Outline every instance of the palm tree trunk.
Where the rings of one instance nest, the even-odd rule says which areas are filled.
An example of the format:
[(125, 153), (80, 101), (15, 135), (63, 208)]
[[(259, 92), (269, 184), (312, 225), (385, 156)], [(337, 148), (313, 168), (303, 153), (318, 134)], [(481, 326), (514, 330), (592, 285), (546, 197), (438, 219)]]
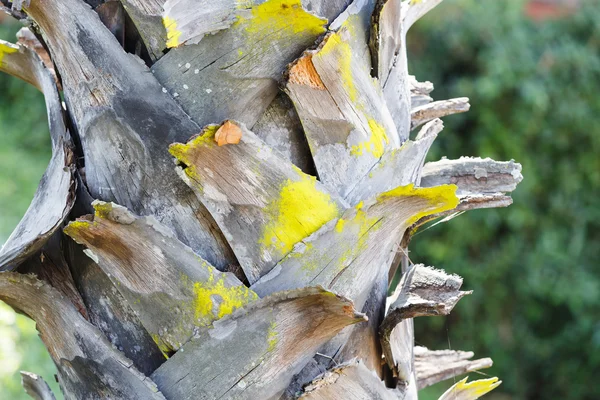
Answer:
[[(414, 345), (412, 317), (448, 314), (464, 293), (461, 277), (410, 262), (407, 251), (411, 236), (422, 224), (443, 216), (445, 221), (469, 209), (510, 205), (510, 193), (522, 179), (519, 164), (474, 158), (423, 163), (430, 147), (443, 128), (440, 117), (469, 110), (468, 98), (431, 102), (432, 84), (419, 82), (408, 73), (406, 39), (409, 27), (442, 0), (222, 0), (124, 0), (120, 1), (34, 0), (1, 2), (16, 18), (30, 18), (33, 35), (24, 29), (20, 44), (0, 43), (0, 69), (33, 84), (45, 94), (54, 154), (29, 210), (0, 253), (0, 298), (33, 319), (57, 367), (59, 382), (66, 399), (116, 398), (133, 399), (280, 399), (305, 398), (414, 399), (419, 389), (459, 374), (491, 366), (491, 359), (471, 360), (472, 353), (431, 351)], [(443, 398), (475, 399), (500, 384), (496, 379), (457, 383)], [(34, 374), (23, 374), (24, 389), (36, 399), (53, 398), (48, 387)], [(403, 276), (392, 296), (386, 296), (396, 270)]]

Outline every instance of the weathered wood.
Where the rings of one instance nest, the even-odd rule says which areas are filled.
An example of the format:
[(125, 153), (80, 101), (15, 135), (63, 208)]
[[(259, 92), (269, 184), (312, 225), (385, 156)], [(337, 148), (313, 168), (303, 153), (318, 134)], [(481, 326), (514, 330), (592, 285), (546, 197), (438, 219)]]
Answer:
[(156, 343), (143, 326), (134, 311), (109, 278), (95, 262), (84, 253), (84, 248), (66, 236), (63, 244), (65, 255), (77, 288), (81, 295), (85, 304), (90, 322), (100, 330), (115, 348), (123, 353), (126, 357), (132, 361), (137, 369), (146, 375), (150, 374), (160, 366), (166, 359)]
[(466, 112), (470, 109), (469, 99), (465, 97), (453, 99), (433, 102), (411, 109), (411, 130), (436, 118), (440, 118), (448, 115)]
[(145, 45), (151, 60), (155, 61), (162, 57), (164, 49), (166, 49), (167, 33), (162, 21), (163, 6), (164, 0), (120, 0), (128, 14), (134, 23), (141, 38)]
[(371, 63), (365, 36), (367, 23), (361, 15), (372, 9), (372, 3), (362, 2), (361, 6), (341, 17), (347, 18), (335, 24), (340, 28), (325, 37), (317, 50), (308, 50), (288, 68), (286, 89), (296, 108), (304, 128), (320, 179), (332, 190), (345, 197), (382, 157), (386, 151), (399, 147), (395, 126), (384, 100), (379, 83), (370, 75)]
[(278, 94), (270, 105), (251, 130), (270, 147), (280, 152), (284, 158), (290, 161), (306, 174), (312, 175), (316, 175), (316, 171), (312, 157), (310, 155), (310, 150), (298, 115), (292, 103), (284, 92)]
[(235, 263), (235, 257), (208, 212), (199, 202), (193, 193), (176, 175), (166, 147), (174, 141), (183, 141), (201, 130), (163, 89), (139, 58), (125, 52), (109, 30), (105, 28), (95, 12), (83, 2), (74, 0), (32, 0), (27, 12), (36, 22), (44, 34), (56, 67), (62, 77), (66, 102), (83, 147), (85, 166), (86, 183), (93, 197), (106, 201), (113, 201), (126, 207), (138, 215), (154, 215), (159, 221), (173, 229), (180, 240), (187, 244), (218, 268)]
[(21, 383), (26, 393), (35, 400), (55, 400), (55, 397), (47, 383), (46, 383), (42, 377), (31, 372), (21, 371)]
[(137, 371), (130, 361), (114, 348), (98, 329), (84, 319), (78, 311), (52, 287), (32, 277), (15, 273), (5, 272), (0, 275), (0, 299), (34, 319), (41, 337), (58, 369), (58, 378), (67, 400), (75, 399), (92, 398), (164, 399), (152, 381)]
[(364, 199), (371, 197), (379, 193), (387, 191), (397, 187), (419, 182), (425, 158), (433, 142), (443, 128), (442, 120), (436, 119), (423, 126), (414, 140), (407, 140), (400, 148), (392, 150), (384, 154), (377, 164), (375, 164), (368, 174), (363, 177), (354, 188), (349, 192), (345, 198), (351, 205), (355, 205)]
[(180, 400), (204, 398), (209, 399), (277, 399), (284, 390), (294, 374), (306, 364), (321, 345), (346, 326), (366, 320), (365, 316), (355, 311), (351, 301), (335, 295), (320, 288), (304, 288), (299, 290), (275, 294), (251, 304), (216, 322), (213, 327), (200, 332), (152, 375), (158, 386), (167, 397)]
[(473, 352), (446, 350), (433, 351), (421, 346), (415, 346), (414, 350), (415, 360), (415, 369), (417, 380), (419, 390), (445, 380), (470, 372), (491, 367), (493, 363), (490, 358), (486, 358), (474, 360), (469, 360), (474, 356)]
[(357, 324), (345, 329), (324, 345), (320, 347), (318, 352), (293, 379), (280, 400), (289, 400), (296, 399), (302, 392), (302, 388), (322, 374), (337, 365), (346, 363), (358, 359), (369, 369), (382, 378), (381, 345), (379, 338), (379, 326), (385, 314), (385, 300), (387, 296), (387, 277), (383, 273), (384, 279), (377, 279), (362, 310), (369, 320), (365, 323)]
[(498, 201), (502, 200), (502, 206), (507, 206), (513, 203), (509, 193), (514, 191), (523, 178), (521, 172), (521, 165), (512, 161), (500, 162), (487, 158), (462, 157), (457, 160), (444, 159), (434, 162), (427, 163), (423, 168), (421, 182), (421, 186), (428, 187), (451, 183), (458, 186), (457, 194), (461, 200), (460, 210), (485, 207), (491, 205), (495, 207), (499, 206)]
[(126, 300), (164, 353), (169, 354), (178, 349), (190, 338), (199, 327), (208, 326), (215, 320), (256, 299), (256, 295), (240, 282), (233, 274), (220, 272), (177, 239), (170, 230), (151, 217), (136, 217), (123, 207), (110, 203), (94, 202), (95, 214), (92, 221), (82, 218), (69, 224), (64, 231), (76, 241), (88, 247), (87, 253), (103, 270)]
[(413, 75), (409, 75), (409, 79), (411, 99), (411, 108), (415, 108), (429, 103), (433, 100), (429, 95), (434, 88), (433, 84), (429, 81), (421, 82), (417, 81)]
[[(240, 20), (252, 17), (252, 8), (266, 2), (266, 0), (253, 0), (242, 2), (235, 0), (222, 0), (217, 2), (209, 0), (167, 0), (164, 5), (163, 21), (168, 33), (168, 48), (177, 47), (184, 44), (198, 44), (204, 36), (217, 33), (219, 31), (227, 29)], [(323, 1), (319, 0), (305, 0), (299, 1), (287, 0), (279, 3), (288, 7), (301, 7), (317, 16), (323, 17), (331, 22), (350, 1), (344, 0)]]
[(388, 106), (397, 130), (397, 138), (402, 144), (408, 139), (410, 131), (410, 113), (411, 101), (406, 50), (406, 32), (401, 21), (402, 0), (378, 0), (376, 8), (372, 18), (370, 42), (371, 56), (373, 60), (374, 72), (381, 83), (385, 100)]
[(455, 384), (442, 395), (438, 400), (475, 400), (499, 386), (502, 382), (495, 377), (493, 378), (477, 380), (467, 383), (468, 376)]
[(372, 371), (367, 368), (362, 362), (358, 361), (337, 367), (327, 372), (318, 378), (305, 388), (305, 392), (300, 398), (308, 400), (328, 400), (333, 399), (356, 400), (394, 400), (399, 399), (400, 393), (396, 390), (388, 389), (378, 376)]
[(18, 272), (25, 274), (33, 274), (39, 279), (48, 283), (62, 294), (67, 299), (71, 302), (85, 319), (89, 319), (86, 307), (80, 294), (76, 287), (74, 280), (63, 254), (61, 246), (62, 232), (57, 231), (46, 243), (40, 251), (27, 259), (18, 267)]
[[(234, 121), (227, 121), (223, 125), (210, 125), (198, 136), (186, 144), (173, 144), (169, 150), (183, 166), (179, 173), (211, 213), (231, 245), (249, 281), (253, 283), (272, 269), (275, 264), (291, 251), (294, 245), (316, 231), (324, 224), (340, 215), (346, 206), (313, 177), (305, 174), (259, 139), (242, 124)], [(240, 144), (218, 146), (214, 138), (217, 133), (231, 130), (241, 132)]]
[(411, 327), (402, 322), (418, 316), (447, 315), (461, 298), (473, 292), (459, 291), (463, 279), (456, 275), (448, 275), (443, 271), (420, 265), (415, 265), (405, 273), (396, 291), (390, 300), (391, 306), (380, 328), (380, 336), (385, 359), (389, 366), (401, 380), (407, 382), (415, 371), (412, 362), (412, 357), (407, 357), (407, 348), (412, 353), (413, 344), (412, 339), (406, 333)]
[[(197, 44), (173, 48), (152, 67), (152, 71), (165, 88), (173, 95), (192, 119), (202, 126), (228, 119), (238, 120), (249, 126), (253, 126), (277, 94), (277, 82), (288, 63), (294, 60), (320, 36), (326, 31), (327, 20), (304, 10), (300, 0), (268, 0), (251, 8), (247, 17), (240, 18), (230, 27), (213, 35), (206, 36)], [(312, 0), (313, 8), (330, 7), (328, 0)], [(340, 7), (339, 14), (346, 1), (337, 1), (330, 4)]]
[(64, 124), (62, 107), (53, 76), (34, 51), (21, 45), (16, 45), (0, 40), (0, 71), (6, 72), (34, 85), (44, 93), (52, 145), (52, 157), (29, 207), (25, 214), (0, 251), (0, 271), (12, 270), (31, 255), (38, 251), (59, 227), (68, 214), (73, 204), (75, 185), (73, 177), (74, 161), (72, 142)]
[(291, 252), (276, 265), (271, 272), (264, 276), (251, 287), (261, 297), (271, 293), (317, 284), (351, 299), (358, 309), (362, 309), (377, 278), (382, 276), (382, 269), (387, 274), (386, 261), (399, 242), (405, 229), (423, 216), (443, 210), (455, 207), (458, 201), (454, 193), (456, 188), (452, 185), (423, 189), (410, 185), (386, 192), (353, 208), (346, 210), (339, 219), (330, 221), (314, 234), (298, 243)]

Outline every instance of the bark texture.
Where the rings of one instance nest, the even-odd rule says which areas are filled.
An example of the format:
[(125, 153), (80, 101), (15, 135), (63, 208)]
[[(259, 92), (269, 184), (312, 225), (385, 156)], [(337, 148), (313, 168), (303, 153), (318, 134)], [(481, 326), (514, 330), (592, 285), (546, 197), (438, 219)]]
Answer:
[[(426, 155), (443, 128), (442, 117), (469, 110), (468, 98), (433, 101), (431, 82), (420, 82), (408, 72), (406, 38), (410, 27), (442, 0), (147, 0), (54, 0), (2, 1), (4, 11), (30, 22), (30, 30), (21, 31), (18, 45), (0, 41), (0, 69), (33, 85), (44, 93), (54, 154), (28, 211), (0, 253), (0, 299), (33, 318), (58, 369), (58, 380), (66, 399), (395, 399), (416, 399), (420, 388), (492, 365), (489, 359), (471, 360), (473, 352), (430, 350), (414, 346), (412, 317), (446, 315), (468, 291), (461, 291), (462, 277), (408, 262), (407, 248), (414, 231), (430, 220), (447, 221), (469, 209), (509, 206), (511, 193), (522, 179), (520, 164), (477, 158), (425, 162)], [(501, 383), (496, 379), (457, 383), (441, 399), (476, 399)], [(23, 373), (23, 387), (34, 399), (54, 399), (47, 385), (34, 374)], [(401, 284), (388, 299), (389, 277), (399, 268), (403, 273)]]

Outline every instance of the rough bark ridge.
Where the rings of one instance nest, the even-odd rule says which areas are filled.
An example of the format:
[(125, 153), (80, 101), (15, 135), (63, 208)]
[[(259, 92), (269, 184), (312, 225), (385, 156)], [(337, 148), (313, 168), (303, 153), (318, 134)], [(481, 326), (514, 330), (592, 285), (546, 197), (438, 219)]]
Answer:
[[(117, 398), (122, 399), (417, 399), (419, 388), (492, 365), (490, 359), (471, 360), (473, 352), (433, 350), (414, 346), (412, 317), (446, 315), (468, 291), (461, 291), (462, 278), (437, 269), (411, 264), (406, 255), (411, 236), (423, 223), (439, 218), (445, 222), (469, 209), (509, 206), (511, 193), (522, 179), (520, 164), (474, 157), (425, 163), (427, 152), (443, 129), (441, 117), (469, 110), (468, 98), (433, 101), (431, 82), (420, 82), (408, 73), (406, 39), (409, 28), (442, 0), (120, 0), (2, 0), (2, 10), (31, 24), (19, 34), (19, 45), (0, 41), (0, 69), (33, 85), (45, 94), (54, 154), (28, 212), (0, 252), (0, 299), (34, 319), (43, 340), (57, 366), (60, 386), (67, 399)], [(475, 399), (501, 384), (496, 378), (467, 382), (465, 377), (444, 394), (441, 399)], [(55, 398), (41, 377), (23, 372), (23, 388), (35, 399)], [(388, 299), (389, 277), (399, 270), (403, 273), (400, 284)]]

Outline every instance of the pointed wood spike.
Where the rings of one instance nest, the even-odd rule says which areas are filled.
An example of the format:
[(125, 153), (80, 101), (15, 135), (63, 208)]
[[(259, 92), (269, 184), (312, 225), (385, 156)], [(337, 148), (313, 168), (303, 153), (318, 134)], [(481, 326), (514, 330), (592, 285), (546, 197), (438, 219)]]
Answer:
[(69, 213), (74, 201), (75, 182), (73, 176), (74, 164), (73, 145), (64, 123), (62, 107), (53, 76), (34, 51), (22, 45), (16, 45), (0, 40), (0, 71), (9, 73), (35, 86), (44, 93), (52, 146), (52, 156), (32, 201), (24, 216), (0, 250), (0, 271), (13, 270), (26, 259), (39, 250), (60, 226)]
[(113, 35), (102, 23), (95, 12), (82, 0), (35, 0), (27, 9), (28, 14), (40, 26), (63, 82), (65, 101), (80, 138), (85, 160), (86, 184), (93, 197), (105, 201), (113, 201), (126, 207), (138, 215), (153, 215), (162, 223), (175, 231), (177, 237), (218, 268), (223, 269), (229, 264), (235, 264), (235, 258), (212, 218), (193, 193), (177, 176), (167, 149), (171, 142), (188, 138), (200, 129), (161, 86), (139, 58), (125, 52)]
[(499, 386), (502, 382), (496, 377), (467, 382), (468, 376), (455, 384), (442, 395), (438, 400), (474, 400), (479, 398)]
[(21, 383), (26, 393), (35, 400), (55, 400), (55, 397), (47, 383), (46, 383), (42, 377), (33, 373), (25, 371), (20, 371), (21, 377)]
[(454, 209), (439, 215), (431, 215), (416, 224), (421, 225), (429, 220), (448, 215), (448, 218), (439, 222), (444, 222), (457, 213), (473, 209), (507, 207), (512, 203), (511, 193), (523, 179), (521, 172), (522, 166), (514, 161), (502, 162), (495, 161), (489, 158), (469, 157), (462, 157), (457, 160), (444, 159), (428, 163), (423, 167), (421, 185), (427, 187), (443, 184), (452, 183), (458, 186), (457, 194), (460, 199), (460, 204)]
[(159, 223), (152, 217), (136, 217), (126, 209), (112, 203), (94, 202), (95, 214), (93, 220), (80, 219), (69, 224), (64, 231), (76, 241), (88, 247), (87, 253), (103, 270), (110, 278), (164, 353), (169, 354), (178, 349), (190, 338), (199, 327), (208, 326), (214, 321), (256, 299), (256, 295), (240, 282), (233, 274), (220, 272), (174, 237), (173, 232)]
[(30, 276), (10, 272), (0, 273), (0, 299), (35, 320), (40, 335), (58, 369), (58, 379), (61, 386), (72, 398), (94, 398), (100, 393), (109, 398), (146, 399), (165, 400), (152, 381), (137, 371), (130, 361), (111, 345), (98, 329), (84, 319), (78, 311), (52, 287)]
[(338, 31), (327, 34), (317, 50), (307, 51), (288, 68), (286, 88), (302, 122), (319, 176), (326, 186), (345, 197), (382, 157), (389, 150), (399, 147), (396, 128), (384, 101), (379, 82), (370, 76), (371, 63), (364, 33), (367, 25), (362, 14), (373, 7), (370, 2), (359, 2), (362, 6), (344, 16), (344, 21), (332, 24), (339, 25)]
[(437, 101), (420, 106), (411, 110), (411, 130), (434, 119), (454, 114), (467, 112), (470, 108), (469, 99), (465, 97), (452, 99), (449, 100)]
[(353, 300), (357, 308), (361, 310), (377, 278), (382, 276), (383, 270), (387, 273), (386, 261), (399, 242), (405, 229), (423, 216), (454, 208), (458, 202), (455, 192), (456, 187), (452, 185), (423, 189), (408, 185), (384, 193), (371, 200), (345, 211), (339, 219), (328, 223), (315, 233), (295, 246), (293, 251), (280, 261), (273, 270), (254, 284), (252, 288), (260, 297), (279, 291), (317, 284)]
[(152, 375), (161, 391), (168, 397), (183, 400), (202, 398), (237, 399), (276, 399), (283, 392), (295, 373), (309, 361), (319, 347), (346, 326), (367, 320), (364, 315), (356, 312), (351, 301), (319, 288), (305, 288), (297, 290), (279, 293), (260, 300), (235, 312), (231, 315), (215, 323), (213, 328), (202, 330), (188, 343)]
[(415, 346), (414, 350), (415, 360), (415, 368), (419, 390), (445, 380), (470, 372), (491, 367), (493, 363), (490, 358), (486, 358), (474, 360), (469, 360), (474, 356), (473, 352), (446, 350), (433, 351), (421, 346)]
[[(248, 279), (252, 283), (271, 270), (274, 265), (292, 250), (293, 246), (317, 230), (325, 223), (336, 218), (345, 208), (345, 204), (327, 191), (314, 177), (305, 174), (260, 140), (242, 124), (234, 121), (227, 121), (223, 125), (210, 125), (198, 136), (186, 144), (173, 144), (169, 150), (181, 164), (180, 175), (195, 192), (202, 203), (209, 209), (230, 243)], [(232, 146), (218, 147), (215, 142), (216, 134), (221, 130), (242, 131), (240, 144)]]
[(403, 333), (407, 328), (405, 321), (420, 316), (426, 316), (447, 315), (461, 298), (473, 292), (469, 291), (460, 291), (463, 279), (456, 275), (448, 275), (443, 271), (420, 265), (414, 266), (404, 275), (393, 296), (389, 300), (391, 306), (380, 328), (380, 337), (385, 358), (389, 366), (405, 382), (414, 373), (412, 365), (412, 357), (407, 357), (407, 348), (412, 354), (413, 342), (407, 343), (407, 336)]
[(400, 392), (396, 390), (387, 388), (374, 372), (370, 370), (360, 361), (357, 361), (336, 367), (320, 376), (305, 388), (304, 392), (300, 398), (308, 400), (353, 399), (388, 400), (395, 400), (400, 398)]

